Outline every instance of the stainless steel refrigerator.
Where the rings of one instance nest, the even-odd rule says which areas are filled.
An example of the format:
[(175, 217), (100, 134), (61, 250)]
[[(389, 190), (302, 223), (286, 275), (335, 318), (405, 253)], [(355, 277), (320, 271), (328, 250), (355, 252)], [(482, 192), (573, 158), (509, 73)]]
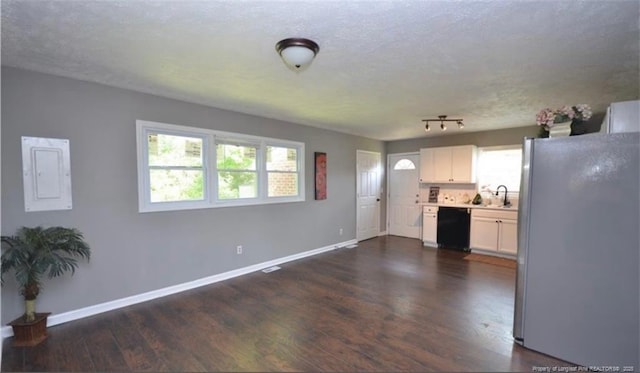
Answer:
[(514, 339), (526, 347), (581, 366), (600, 368), (606, 371), (640, 371), (640, 254), (640, 190), (639, 133), (600, 133), (549, 139), (526, 139), (523, 148), (523, 165), (518, 217), (518, 263), (514, 323)]

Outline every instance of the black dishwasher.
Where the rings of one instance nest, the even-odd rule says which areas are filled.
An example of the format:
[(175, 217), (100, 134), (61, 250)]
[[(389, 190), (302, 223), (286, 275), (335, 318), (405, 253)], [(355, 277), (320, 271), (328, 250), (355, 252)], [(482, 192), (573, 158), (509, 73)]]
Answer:
[(437, 241), (439, 248), (454, 249), (458, 250), (469, 251), (470, 217), (470, 209), (466, 208), (444, 207), (440, 206), (438, 210)]

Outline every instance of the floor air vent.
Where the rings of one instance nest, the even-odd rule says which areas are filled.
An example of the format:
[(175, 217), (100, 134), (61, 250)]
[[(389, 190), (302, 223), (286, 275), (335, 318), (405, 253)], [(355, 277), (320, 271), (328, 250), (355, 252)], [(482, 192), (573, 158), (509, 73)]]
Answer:
[(278, 266), (273, 266), (262, 270), (262, 272), (267, 273), (268, 273), (279, 270), (280, 269), (282, 268)]

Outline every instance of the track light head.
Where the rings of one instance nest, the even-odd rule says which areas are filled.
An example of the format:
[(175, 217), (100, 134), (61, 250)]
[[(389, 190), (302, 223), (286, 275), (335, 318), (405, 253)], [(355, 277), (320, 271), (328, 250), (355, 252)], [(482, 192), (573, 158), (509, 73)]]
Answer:
[(446, 125), (445, 125), (442, 121), (440, 126), (442, 131), (446, 131), (447, 129)]

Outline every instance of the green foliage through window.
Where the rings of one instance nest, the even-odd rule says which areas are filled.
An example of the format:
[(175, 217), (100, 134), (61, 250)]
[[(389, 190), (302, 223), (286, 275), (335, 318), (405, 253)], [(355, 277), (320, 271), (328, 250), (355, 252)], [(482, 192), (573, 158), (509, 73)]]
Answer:
[(205, 195), (203, 161), (203, 138), (198, 138), (158, 133), (150, 133), (147, 138), (148, 142), (148, 149), (151, 202), (164, 202), (190, 200), (203, 200)]
[(136, 124), (136, 135), (138, 151), (139, 211), (146, 212), (251, 205), (267, 203), (304, 201), (305, 190), (304, 185), (304, 143), (233, 133), (138, 120)]
[(225, 144), (217, 144), (217, 151), (218, 187), (218, 198), (223, 199), (253, 198), (257, 197), (257, 185), (258, 181), (256, 168), (257, 160), (257, 148), (254, 146), (248, 146)]

